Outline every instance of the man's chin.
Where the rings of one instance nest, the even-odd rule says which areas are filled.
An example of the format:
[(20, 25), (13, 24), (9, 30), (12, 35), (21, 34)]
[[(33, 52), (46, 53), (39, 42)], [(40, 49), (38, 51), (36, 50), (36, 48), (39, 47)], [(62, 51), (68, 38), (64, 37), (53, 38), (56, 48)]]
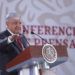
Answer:
[(22, 32), (15, 32), (15, 34), (20, 34)]

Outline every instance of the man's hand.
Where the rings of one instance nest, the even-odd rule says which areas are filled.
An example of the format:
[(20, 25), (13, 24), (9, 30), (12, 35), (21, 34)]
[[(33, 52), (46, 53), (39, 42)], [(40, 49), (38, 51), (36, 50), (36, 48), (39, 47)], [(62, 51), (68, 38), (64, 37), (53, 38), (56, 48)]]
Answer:
[(12, 41), (16, 40), (19, 35), (17, 34), (13, 35), (12, 35), (8, 37), (8, 38)]

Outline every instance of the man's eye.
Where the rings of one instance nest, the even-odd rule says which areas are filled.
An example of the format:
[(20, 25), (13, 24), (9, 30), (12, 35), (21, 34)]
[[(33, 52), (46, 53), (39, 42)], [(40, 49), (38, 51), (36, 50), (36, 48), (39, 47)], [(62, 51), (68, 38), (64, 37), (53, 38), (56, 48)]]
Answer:
[(21, 24), (21, 22), (15, 22), (12, 24)]
[(17, 22), (13, 22), (13, 24), (19, 24)]
[(18, 23), (21, 24), (21, 22)]

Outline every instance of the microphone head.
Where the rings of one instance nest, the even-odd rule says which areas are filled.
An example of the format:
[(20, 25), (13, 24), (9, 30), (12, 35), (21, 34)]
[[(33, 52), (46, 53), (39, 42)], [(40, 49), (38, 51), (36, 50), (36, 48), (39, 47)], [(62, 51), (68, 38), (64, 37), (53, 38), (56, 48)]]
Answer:
[(31, 30), (31, 34), (34, 34), (33, 30), (32, 32)]

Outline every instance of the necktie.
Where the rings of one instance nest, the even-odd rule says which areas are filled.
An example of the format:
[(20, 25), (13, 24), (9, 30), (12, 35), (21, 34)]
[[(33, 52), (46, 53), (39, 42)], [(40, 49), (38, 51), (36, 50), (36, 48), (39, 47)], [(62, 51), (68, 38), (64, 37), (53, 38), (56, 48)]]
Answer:
[(19, 48), (22, 50), (24, 49), (24, 46), (23, 45), (21, 36), (19, 36), (16, 38), (16, 42)]

